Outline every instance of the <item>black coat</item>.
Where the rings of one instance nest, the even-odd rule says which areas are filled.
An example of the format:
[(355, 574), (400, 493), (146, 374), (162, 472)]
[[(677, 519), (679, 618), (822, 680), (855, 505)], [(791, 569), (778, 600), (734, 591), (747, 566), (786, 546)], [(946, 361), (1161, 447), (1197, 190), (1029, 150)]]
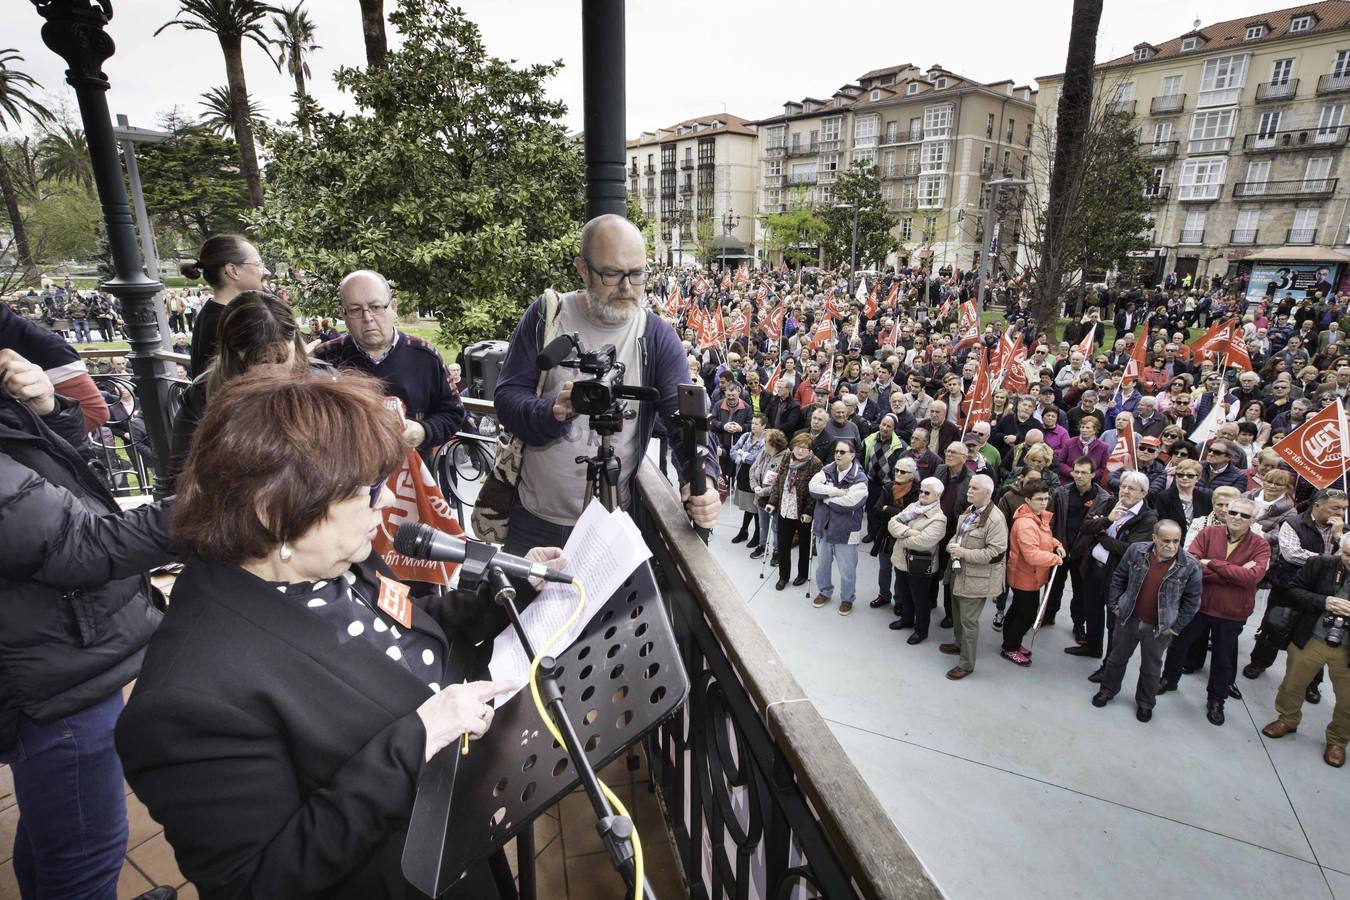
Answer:
[(1153, 506), (1159, 520), (1169, 519), (1181, 525), (1184, 533), (1191, 520), (1209, 515), (1212, 511), (1212, 493), (1197, 488), (1193, 493), (1192, 512), (1191, 519), (1187, 519), (1175, 483), (1165, 489), (1152, 500)]
[[(427, 684), (360, 637), (343, 642), (330, 622), (278, 598), (272, 587), (237, 566), (216, 566), (192, 558), (177, 581), (169, 611), (148, 650), (139, 680), (117, 726), (117, 747), (129, 783), (164, 830), (181, 871), (208, 898), (373, 898), (421, 896), (401, 877), (400, 860), (424, 753), (425, 731), (415, 709), (431, 696)], [(449, 645), (440, 626), (418, 606), (413, 608), (413, 628), (440, 642), (448, 659), (463, 658), (468, 635)], [(375, 580), (376, 555), (356, 567), (365, 581)], [(460, 896), (496, 897), (489, 881)], [(469, 879), (486, 877), (476, 869)]]
[(1325, 597), (1337, 596), (1347, 573), (1337, 553), (1316, 556), (1301, 567), (1289, 590), (1289, 597), (1297, 613), (1291, 627), (1290, 642), (1301, 649), (1306, 645), (1319, 618), (1325, 614)]
[(1108, 580), (1114, 572), (1124, 554), (1131, 544), (1150, 539), (1154, 526), (1159, 519), (1158, 514), (1145, 503), (1138, 514), (1131, 519), (1117, 537), (1111, 537), (1106, 533), (1112, 523), (1108, 515), (1115, 506), (1114, 502), (1096, 504), (1089, 512), (1084, 521), (1071, 555), (1076, 558), (1081, 558), (1085, 567), (1093, 564), (1092, 550), (1099, 543), (1109, 552), (1106, 573)]
[(0, 752), (12, 747), (20, 713), (44, 724), (72, 714), (110, 697), (137, 676), (145, 646), (162, 617), (146, 570), (172, 561), (174, 549), (168, 534), (168, 508), (150, 504), (123, 513), (105, 486), (92, 473), (70, 443), (85, 441), (84, 423), (79, 404), (58, 395), (55, 412), (42, 418), (14, 399), (0, 395), (0, 672)]

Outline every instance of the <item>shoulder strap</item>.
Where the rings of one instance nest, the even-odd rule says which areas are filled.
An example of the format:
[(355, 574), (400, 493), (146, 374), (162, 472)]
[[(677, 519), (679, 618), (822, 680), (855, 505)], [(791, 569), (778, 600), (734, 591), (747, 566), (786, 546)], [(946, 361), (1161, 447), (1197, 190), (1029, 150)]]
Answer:
[[(555, 290), (551, 288), (545, 288), (542, 298), (543, 304), (541, 311), (541, 317), (543, 330), (541, 342), (539, 346), (541, 350), (556, 337), (559, 329), (559, 323), (561, 304), (561, 299)], [(541, 371), (536, 386), (536, 397), (542, 396), (548, 373)]]

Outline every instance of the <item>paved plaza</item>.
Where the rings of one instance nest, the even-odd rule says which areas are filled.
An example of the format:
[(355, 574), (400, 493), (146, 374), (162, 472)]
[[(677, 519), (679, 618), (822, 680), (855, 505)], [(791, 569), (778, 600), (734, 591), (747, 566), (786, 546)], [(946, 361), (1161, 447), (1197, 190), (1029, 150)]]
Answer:
[[(1281, 661), (1256, 682), (1238, 677), (1244, 700), (1227, 702), (1227, 724), (1217, 728), (1205, 720), (1205, 671), (1182, 678), (1180, 691), (1160, 697), (1151, 724), (1136, 722), (1132, 697), (1138, 666), (1132, 663), (1121, 694), (1103, 710), (1089, 703), (1097, 687), (1086, 680), (1096, 664), (1061, 652), (1072, 641), (1067, 612), (1036, 638), (1033, 666), (1023, 670), (998, 656), (1000, 634), (992, 629), (992, 602), (984, 611), (976, 672), (958, 683), (943, 677), (955, 660), (937, 649), (952, 633), (935, 625), (927, 642), (909, 647), (906, 633), (888, 630), (892, 611), (867, 608), (876, 591), (877, 561), (861, 548), (857, 604), (849, 617), (838, 616), (838, 603), (813, 609), (814, 584), (775, 592), (776, 575), (732, 542), (742, 512), (727, 505), (712, 541), (713, 550), (788, 665), (944, 893), (955, 900), (1145, 897), (1227, 898), (1350, 898), (1350, 773), (1325, 766), (1321, 758), (1333, 694), (1327, 685), (1321, 705), (1306, 705), (1298, 733), (1274, 742), (1258, 733), (1274, 717), (1273, 700), (1283, 668)], [(1250, 650), (1257, 614), (1240, 642), (1243, 663)]]

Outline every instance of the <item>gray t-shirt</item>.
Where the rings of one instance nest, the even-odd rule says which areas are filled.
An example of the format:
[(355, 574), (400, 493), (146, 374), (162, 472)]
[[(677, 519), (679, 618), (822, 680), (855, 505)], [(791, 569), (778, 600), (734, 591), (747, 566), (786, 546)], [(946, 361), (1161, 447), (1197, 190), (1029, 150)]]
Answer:
[[(569, 431), (559, 439), (542, 446), (527, 446), (518, 480), (518, 499), (527, 511), (555, 525), (572, 526), (579, 518), (583, 508), (587, 465), (575, 461), (578, 456), (593, 456), (600, 444), (600, 437), (591, 429), (589, 416), (579, 415), (571, 423)], [(618, 361), (625, 364), (624, 383), (630, 386), (641, 385), (643, 374), (637, 336), (647, 313), (640, 307), (625, 323), (615, 326), (597, 325), (584, 316), (576, 291), (561, 296), (557, 334), (577, 332), (583, 348), (592, 352), (609, 343), (615, 344)], [(620, 462), (620, 504), (628, 505), (627, 481), (640, 459), (638, 423), (633, 419), (624, 421), (623, 430), (611, 439)], [(589, 379), (593, 376), (560, 366), (548, 372), (542, 396), (555, 397), (565, 382)], [(624, 407), (637, 409), (634, 401), (622, 401)]]

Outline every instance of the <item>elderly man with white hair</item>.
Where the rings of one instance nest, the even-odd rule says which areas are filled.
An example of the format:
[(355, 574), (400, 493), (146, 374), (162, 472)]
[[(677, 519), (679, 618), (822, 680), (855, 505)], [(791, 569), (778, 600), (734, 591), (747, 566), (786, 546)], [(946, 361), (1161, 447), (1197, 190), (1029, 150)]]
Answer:
[(993, 502), (994, 483), (987, 475), (977, 474), (971, 478), (967, 494), (970, 503), (958, 518), (955, 533), (946, 545), (950, 563), (946, 574), (953, 596), (953, 640), (938, 647), (942, 652), (960, 657), (959, 663), (946, 673), (948, 680), (960, 680), (974, 672), (980, 619), (987, 599), (1002, 590), (1008, 541), (1008, 527), (1002, 513)]

